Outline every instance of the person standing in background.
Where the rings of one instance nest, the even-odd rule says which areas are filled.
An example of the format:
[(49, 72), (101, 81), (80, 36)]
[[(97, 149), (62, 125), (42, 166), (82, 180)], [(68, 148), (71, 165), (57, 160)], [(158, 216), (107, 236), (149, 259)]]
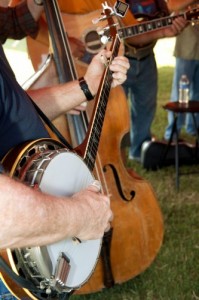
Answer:
[[(173, 102), (178, 101), (179, 97), (179, 82), (182, 75), (186, 75), (189, 80), (190, 86), (190, 93), (189, 95), (190, 101), (193, 100), (199, 101), (199, 25), (195, 24), (193, 27), (190, 23), (181, 34), (176, 37), (176, 41), (174, 51), (174, 55), (176, 58), (176, 63), (174, 73), (170, 100)], [(183, 126), (185, 125), (187, 133), (191, 135), (196, 135), (195, 128), (191, 114), (187, 113), (188, 114), (179, 114), (177, 122), (177, 128), (179, 133)], [(168, 124), (165, 131), (164, 138), (167, 142), (171, 136), (174, 119), (173, 113), (168, 111)], [(171, 10), (175, 9), (180, 10), (184, 10), (187, 4), (198, 4), (199, 1), (192, 1), (180, 2), (177, 7), (176, 3), (172, 1), (168, 1), (168, 6)], [(196, 121), (198, 127), (199, 125), (199, 114), (196, 114)]]
[[(126, 94), (130, 101), (130, 115), (131, 119), (130, 138), (130, 142), (129, 159), (140, 161), (141, 149), (143, 143), (152, 139), (151, 126), (155, 115), (157, 98), (157, 92), (158, 88), (157, 79), (158, 76), (156, 62), (154, 54), (154, 47), (158, 39), (166, 37), (173, 37), (180, 33), (186, 25), (186, 21), (180, 17), (173, 21), (173, 25), (129, 39), (124, 42), (125, 46), (125, 54), (130, 62), (130, 68), (127, 74), (127, 79), (123, 86), (125, 90)], [(170, 14), (166, 3), (164, 0), (149, 1), (127, 0), (126, 1), (130, 6), (129, 10), (135, 18), (140, 16), (151, 19), (161, 18)], [(127, 21), (122, 20), (125, 26), (130, 25), (128, 20)]]

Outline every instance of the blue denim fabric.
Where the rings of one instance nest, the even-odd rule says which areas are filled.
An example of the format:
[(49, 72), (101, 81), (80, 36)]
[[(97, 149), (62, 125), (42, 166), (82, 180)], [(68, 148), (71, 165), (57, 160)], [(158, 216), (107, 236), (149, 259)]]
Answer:
[(6, 287), (0, 279), (0, 300), (4, 299), (5, 300), (16, 300), (16, 299)]
[[(176, 58), (176, 64), (173, 79), (171, 95), (171, 101), (173, 102), (178, 101), (179, 89), (179, 81), (182, 74), (186, 74), (189, 79), (190, 83), (190, 100), (195, 100), (199, 101), (199, 60), (187, 60), (180, 58)], [(185, 124), (186, 132), (194, 136), (195, 132), (195, 131), (191, 114), (187, 113), (188, 114), (179, 114), (178, 119), (177, 126), (179, 134), (181, 132), (180, 131)], [(171, 134), (174, 117), (172, 112), (168, 112), (168, 125), (165, 131), (164, 137), (167, 141), (169, 139)], [(199, 114), (196, 114), (196, 120), (198, 126), (199, 124)]]
[(157, 98), (157, 68), (155, 58), (153, 53), (148, 56), (140, 60), (133, 59), (128, 57), (130, 64), (130, 68), (127, 74), (127, 79), (123, 85), (126, 95), (130, 101), (131, 128), (130, 129), (130, 147), (129, 156), (139, 159), (141, 154), (141, 147), (144, 141), (151, 140), (151, 125), (155, 115)]
[[(3, 283), (1, 279), (0, 280), (0, 300), (17, 300), (6, 287)], [(63, 298), (59, 298), (62, 299), (66, 300), (70, 298), (70, 294), (63, 294), (65, 295), (61, 297)], [(27, 300), (31, 298), (27, 296), (28, 297), (24, 297), (21, 299), (19, 300)]]

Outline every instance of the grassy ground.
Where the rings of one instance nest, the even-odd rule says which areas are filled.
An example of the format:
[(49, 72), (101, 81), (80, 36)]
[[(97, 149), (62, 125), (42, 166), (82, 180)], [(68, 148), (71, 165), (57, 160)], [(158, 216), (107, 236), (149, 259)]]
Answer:
[[(156, 171), (145, 171), (139, 164), (134, 162), (130, 166), (139, 174), (150, 182), (153, 187), (162, 210), (164, 218), (165, 231), (163, 244), (155, 260), (145, 272), (123, 284), (114, 287), (95, 294), (78, 296), (72, 296), (72, 300), (155, 300), (194, 300), (199, 299), (199, 202), (199, 195), (198, 174), (181, 176), (180, 181), (180, 188), (179, 192), (176, 191), (174, 177), (175, 174), (173, 166)], [(153, 132), (158, 138), (162, 138), (167, 121), (167, 115), (162, 106), (168, 101), (170, 93), (173, 67), (163, 67), (159, 69), (159, 87), (158, 106), (156, 116), (153, 125)], [(182, 167), (183, 171), (197, 171), (199, 166), (192, 166), (190, 167)], [(183, 137), (188, 138), (183, 132)]]

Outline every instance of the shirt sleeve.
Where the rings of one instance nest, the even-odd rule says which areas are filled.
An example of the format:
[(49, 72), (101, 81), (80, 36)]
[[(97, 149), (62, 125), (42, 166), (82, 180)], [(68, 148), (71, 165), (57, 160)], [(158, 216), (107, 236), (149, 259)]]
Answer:
[(21, 39), (29, 35), (30, 36), (34, 38), (36, 37), (39, 28), (38, 24), (34, 19), (31, 14), (28, 8), (26, 1), (23, 1), (23, 2), (14, 7), (0, 7), (0, 41), (3, 45), (7, 38), (20, 39)]
[(4, 171), (4, 169), (1, 163), (0, 164), (0, 173), (1, 175)]

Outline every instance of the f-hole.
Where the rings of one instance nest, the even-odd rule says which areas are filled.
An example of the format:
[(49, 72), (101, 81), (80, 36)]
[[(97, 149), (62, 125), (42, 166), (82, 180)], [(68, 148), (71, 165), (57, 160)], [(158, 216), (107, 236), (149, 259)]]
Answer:
[(134, 199), (136, 193), (135, 192), (133, 189), (130, 193), (130, 197), (129, 199), (125, 197), (124, 193), (123, 192), (120, 179), (116, 169), (112, 164), (108, 164), (104, 166), (103, 169), (104, 172), (107, 172), (108, 167), (112, 170), (113, 174), (116, 184), (118, 191), (120, 195), (123, 200), (128, 202), (133, 200), (133, 197)]

